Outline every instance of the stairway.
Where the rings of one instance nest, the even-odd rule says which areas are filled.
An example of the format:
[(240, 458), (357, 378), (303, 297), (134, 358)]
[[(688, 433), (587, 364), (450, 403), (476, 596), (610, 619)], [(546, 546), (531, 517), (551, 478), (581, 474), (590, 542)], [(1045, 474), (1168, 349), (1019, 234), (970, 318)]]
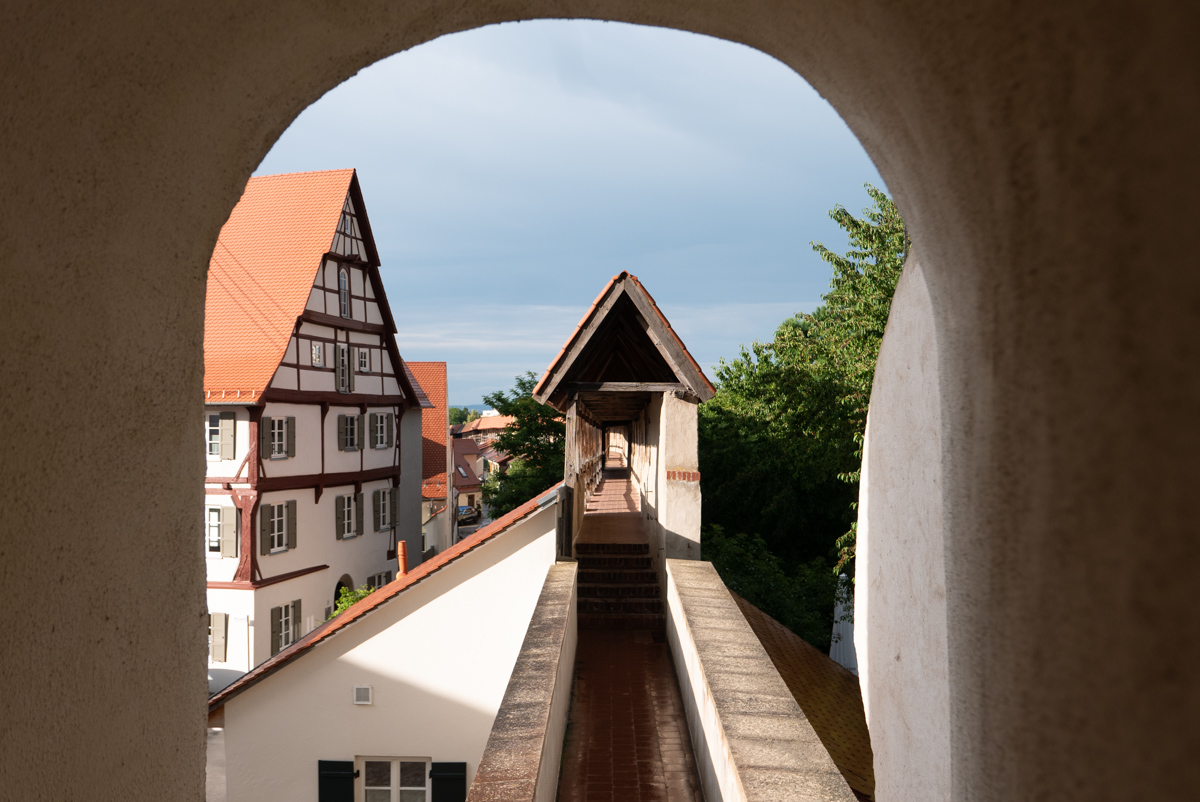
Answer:
[(665, 616), (657, 575), (651, 563), (648, 543), (576, 543), (576, 552), (579, 565), (578, 576), (578, 608), (580, 629), (648, 630), (660, 634), (665, 633)]

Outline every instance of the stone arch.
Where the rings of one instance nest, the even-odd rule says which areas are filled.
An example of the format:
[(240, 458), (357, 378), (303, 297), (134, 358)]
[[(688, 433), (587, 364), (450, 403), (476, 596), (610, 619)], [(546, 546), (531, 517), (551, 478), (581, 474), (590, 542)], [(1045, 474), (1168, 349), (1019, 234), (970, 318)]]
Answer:
[[(36, 797), (54, 762), (67, 758), (73, 773), (54, 772), (63, 797), (146, 799), (198, 796), (202, 777), (200, 629), (191, 643), (184, 634), (203, 602), (201, 566), (178, 544), (191, 542), (200, 469), (190, 450), (199, 409), (203, 271), (217, 233), (252, 169), (295, 116), (322, 93), (375, 60), (450, 32), (522, 18), (592, 18), (680, 28), (753, 46), (793, 67), (833, 103), (880, 168), (919, 244), (933, 320), (940, 411), (952, 797), (973, 799), (1185, 797), (1197, 787), (1194, 671), (1200, 648), (1188, 617), (1198, 564), (1191, 496), (1200, 479), (1200, 385), (1199, 274), (1173, 245), (1196, 218), (1199, 65), (1191, 54), (1198, 9), (1180, 0), (1142, 9), (1124, 4), (818, 2), (769, 0), (503, 0), (487, 3), (368, 1), (345, 6), (312, 1), (178, 6), (168, 18), (144, 3), (118, 2), (31, 8), (0, 31), (7, 189), (0, 226), (8, 307), (0, 322), (6, 380), (0, 392), (6, 435), (4, 531), (38, 534), (6, 541), (2, 575), (54, 575), (72, 591), (39, 599), (37, 618), (5, 629), (0, 666), (10, 677), (35, 664), (53, 694), (6, 691), (6, 726), (22, 740), (2, 758), (10, 793)], [(135, 504), (96, 479), (113, 476), (153, 476), (156, 497)], [(105, 550), (77, 548), (81, 524)]]

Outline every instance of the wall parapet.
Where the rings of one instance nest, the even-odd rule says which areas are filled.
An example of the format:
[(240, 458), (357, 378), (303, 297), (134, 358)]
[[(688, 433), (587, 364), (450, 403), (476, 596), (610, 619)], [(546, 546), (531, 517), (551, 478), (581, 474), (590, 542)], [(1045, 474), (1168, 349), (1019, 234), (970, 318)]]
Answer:
[(560, 562), (550, 568), (467, 798), (467, 802), (551, 802), (555, 799), (571, 692), (577, 642), (576, 562)]
[(667, 562), (667, 629), (705, 799), (709, 802), (853, 802), (856, 798), (711, 563), (668, 558)]

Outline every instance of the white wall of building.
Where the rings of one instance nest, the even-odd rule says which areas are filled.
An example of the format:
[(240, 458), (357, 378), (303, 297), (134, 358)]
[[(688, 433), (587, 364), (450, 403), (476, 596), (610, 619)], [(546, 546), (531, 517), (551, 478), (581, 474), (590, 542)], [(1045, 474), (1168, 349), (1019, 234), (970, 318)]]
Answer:
[(675, 397), (672, 393), (662, 393), (661, 420), (658, 428), (660, 457), (657, 462), (659, 496), (657, 517), (663, 556), (672, 559), (700, 559), (700, 536), (701, 494), (699, 480), (685, 474), (693, 474), (698, 478), (697, 402)]
[[(555, 562), (555, 509), (552, 503), (513, 528), (434, 573), (366, 617), (225, 704), (228, 802), (270, 799), (317, 802), (316, 772), (318, 760), (351, 760), (360, 755), (432, 758), (436, 761), (467, 761), (469, 782), (473, 779), (548, 570)], [(351, 703), (355, 685), (372, 685), (375, 703), (365, 706)]]
[(938, 364), (932, 305), (921, 266), (914, 255), (909, 257), (895, 295), (875, 374), (867, 424), (858, 523), (854, 637), (864, 704), (872, 742), (878, 800), (950, 800), (950, 717), (942, 494), (942, 448)]

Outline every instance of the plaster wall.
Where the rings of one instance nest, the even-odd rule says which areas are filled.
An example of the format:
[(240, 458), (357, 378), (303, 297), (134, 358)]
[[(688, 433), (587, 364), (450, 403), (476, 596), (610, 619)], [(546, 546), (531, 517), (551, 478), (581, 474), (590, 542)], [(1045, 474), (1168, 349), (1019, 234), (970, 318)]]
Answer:
[(660, 459), (656, 462), (659, 497), (657, 520), (660, 536), (660, 553), (671, 559), (700, 559), (701, 494), (699, 481), (681, 478), (674, 472), (698, 472), (697, 433), (697, 403), (677, 397), (671, 393), (662, 393), (661, 422), (658, 428)]
[(226, 649), (226, 661), (208, 661), (210, 693), (222, 688), (252, 667), (255, 609), (254, 590), (210, 589), (208, 593), (208, 604), (211, 612), (224, 612), (227, 616)]
[[(246, 455), (249, 445), (249, 427), (250, 413), (247, 407), (241, 406), (206, 404), (199, 418), (200, 428), (200, 436), (193, 441), (198, 453), (204, 455), (205, 463), (205, 476), (222, 477), (232, 477), (238, 469)], [(207, 454), (207, 428), (209, 415), (218, 415), (223, 412), (232, 412), (234, 416), (234, 459), (223, 460), (216, 456)]]
[(401, 475), (399, 487), (397, 539), (407, 542), (407, 565), (410, 570), (422, 562), (422, 543), (421, 526), (422, 520), (421, 487), (422, 437), (421, 423), (422, 409), (411, 408), (404, 411), (397, 426), (397, 436), (400, 447)]
[(942, 428), (937, 347), (932, 303), (918, 254), (910, 254), (896, 292), (876, 370), (867, 424), (859, 502), (854, 634), (864, 706), (871, 737), (878, 800), (951, 800), (950, 700), (942, 491)]
[[(349, 628), (224, 705), (228, 802), (270, 799), (316, 802), (317, 760), (351, 760), (358, 755), (431, 757), (434, 761), (467, 761), (469, 784), (476, 771), (549, 568), (555, 564), (555, 509), (552, 503), (496, 539), (450, 563)], [(373, 685), (375, 702), (369, 706), (351, 704), (354, 685)]]
[[(1193, 53), (1200, 6), (1187, 0), (999, 3), (776, 0), (500, 0), (488, 3), (363, 0), (350, 11), (319, 0), (179, 3), (170, 12), (133, 0), (24, 4), (0, 29), (5, 192), (0, 201), (0, 269), (7, 313), (0, 319), (0, 419), (5, 427), (0, 531), (39, 533), (4, 541), (0, 583), (70, 588), (39, 596), (37, 626), (7, 627), (0, 636), (0, 674), (34, 678), (1, 691), (0, 776), (15, 799), (46, 799), (50, 775), (58, 798), (148, 800), (201, 798), (204, 748), (204, 567), (194, 545), (205, 465), (195, 437), (201, 407), (204, 274), (220, 229), (256, 166), (301, 110), (364, 66), (447, 33), (520, 18), (594, 18), (675, 27), (756, 47), (797, 71), (831, 102), (874, 159), (920, 248), (938, 341), (953, 799), (1191, 799), (1199, 790), (1200, 638), (1194, 625), (1195, 488), (1200, 485), (1200, 272), (1178, 243), (1199, 216), (1200, 64)], [(131, 503), (97, 476), (153, 477), (154, 489)], [(28, 231), (55, 231), (51, 248)]]
[[(322, 434), (320, 405), (315, 404), (298, 404), (266, 403), (263, 408), (262, 417), (278, 418), (295, 417), (295, 457), (271, 458), (268, 451), (264, 452), (262, 463), (264, 477), (274, 477), (316, 474), (322, 472), (321, 438)], [(283, 367), (277, 374), (286, 373), (294, 375), (295, 371)], [(247, 476), (253, 475), (254, 466), (249, 466), (249, 470), (242, 475)], [(336, 451), (336, 437), (332, 445)]]

